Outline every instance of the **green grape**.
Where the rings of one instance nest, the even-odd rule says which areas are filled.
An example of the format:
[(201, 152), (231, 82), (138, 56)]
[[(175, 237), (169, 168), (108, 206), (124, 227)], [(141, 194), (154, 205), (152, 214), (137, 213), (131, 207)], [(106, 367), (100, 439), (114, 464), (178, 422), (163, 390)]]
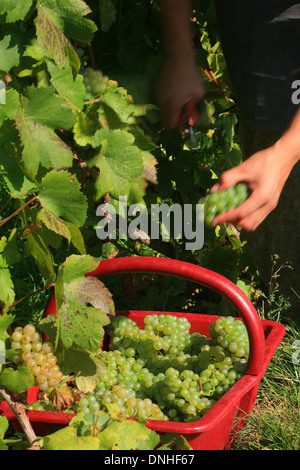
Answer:
[(209, 226), (214, 218), (218, 215), (241, 205), (247, 198), (249, 194), (248, 190), (248, 186), (244, 183), (240, 183), (226, 190), (208, 194), (203, 198), (204, 210), (204, 215), (205, 221)]
[(87, 67), (83, 72), (83, 78), (84, 76), (83, 82), (88, 92), (93, 95), (98, 95), (104, 91), (107, 85), (109, 80), (108, 77), (104, 76), (100, 70), (94, 70), (90, 67)]
[(22, 337), (22, 333), (19, 331), (15, 331), (12, 335), (11, 337), (12, 341), (13, 342), (20, 343)]
[[(58, 359), (53, 355), (54, 347), (49, 341), (42, 343), (41, 337), (33, 325), (28, 324), (23, 327), (16, 327), (11, 336), (11, 349), (22, 349), (23, 352), (21, 358), (22, 362), (30, 369), (35, 379), (35, 384), (39, 386), (40, 390), (47, 392), (49, 388), (55, 388), (61, 380), (63, 376), (56, 364)], [(19, 339), (20, 342), (16, 343), (15, 339)]]
[[(127, 417), (141, 417), (145, 419), (184, 421), (190, 422), (201, 418), (213, 405), (243, 374), (246, 368), (249, 351), (249, 343), (246, 328), (242, 322), (231, 317), (221, 317), (210, 325), (209, 332), (210, 338), (198, 333), (190, 333), (191, 325), (186, 318), (169, 314), (145, 315), (143, 329), (138, 327), (134, 321), (126, 317), (115, 316), (108, 327), (110, 338), (110, 351), (102, 352), (107, 363), (107, 372), (100, 374), (100, 383), (96, 386), (93, 397), (89, 396), (89, 412), (105, 408), (108, 403), (116, 403)], [(76, 409), (81, 409), (78, 401)], [(83, 409), (87, 406), (83, 403)]]

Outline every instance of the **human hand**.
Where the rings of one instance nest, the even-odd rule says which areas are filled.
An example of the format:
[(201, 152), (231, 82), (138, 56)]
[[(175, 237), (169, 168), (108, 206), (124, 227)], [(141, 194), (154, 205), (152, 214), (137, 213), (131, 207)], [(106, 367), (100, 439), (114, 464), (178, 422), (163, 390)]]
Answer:
[(196, 103), (200, 101), (204, 96), (206, 91), (202, 79), (194, 62), (187, 60), (173, 58), (167, 60), (155, 86), (155, 90), (158, 102), (161, 112), (162, 120), (169, 129), (178, 127), (181, 112), (183, 108), (188, 101), (192, 100)]
[(212, 223), (212, 227), (224, 223), (231, 223), (248, 231), (254, 231), (275, 208), (277, 206), (280, 195), (293, 166), (289, 162), (282, 148), (275, 144), (267, 149), (257, 152), (241, 164), (227, 171), (222, 174), (219, 181), (211, 190), (213, 192), (226, 189), (240, 182), (245, 182), (251, 191), (251, 194), (247, 200), (238, 207), (216, 217)]

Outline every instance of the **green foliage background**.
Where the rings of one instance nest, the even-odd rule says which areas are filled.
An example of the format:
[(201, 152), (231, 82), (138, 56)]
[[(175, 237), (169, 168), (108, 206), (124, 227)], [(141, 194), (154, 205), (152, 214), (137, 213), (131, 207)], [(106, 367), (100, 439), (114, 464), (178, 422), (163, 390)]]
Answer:
[[(85, 2), (81, 0), (43, 0), (19, 1), (1, 1), (0, 12), (0, 78), (6, 84), (6, 104), (0, 105), (0, 215), (0, 300), (2, 313), (13, 312), (16, 325), (31, 321), (36, 324), (41, 320), (49, 291), (45, 288), (56, 283), (59, 270), (71, 255), (92, 257), (98, 262), (109, 257), (142, 255), (171, 257), (202, 265), (223, 274), (237, 284), (254, 300), (257, 278), (242, 235), (229, 225), (206, 230), (204, 247), (198, 251), (185, 251), (185, 239), (155, 240), (146, 243), (139, 239), (100, 241), (96, 235), (98, 205), (108, 200), (117, 207), (119, 196), (127, 196), (129, 206), (142, 201), (149, 209), (152, 204), (197, 204), (224, 170), (239, 163), (241, 159), (238, 129), (238, 114), (219, 40), (213, 1), (195, 3), (195, 13), (192, 24), (199, 68), (212, 98), (207, 101), (197, 131), (199, 151), (193, 154), (184, 135), (163, 128), (153, 92), (153, 86), (164, 60), (160, 26), (159, 7), (156, 1), (105, 0)], [(126, 276), (119, 279), (108, 279), (107, 284), (118, 308), (131, 307), (178, 310), (187, 308), (200, 313), (231, 313), (231, 307), (215, 294), (179, 280), (157, 279), (150, 276)], [(84, 72), (88, 66), (100, 70), (109, 79), (103, 91), (96, 95), (89, 93), (84, 86)]]

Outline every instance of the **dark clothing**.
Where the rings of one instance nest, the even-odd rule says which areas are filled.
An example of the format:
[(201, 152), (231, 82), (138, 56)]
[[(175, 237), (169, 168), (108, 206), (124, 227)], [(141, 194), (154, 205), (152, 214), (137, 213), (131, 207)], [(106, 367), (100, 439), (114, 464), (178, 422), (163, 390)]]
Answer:
[[(280, 319), (289, 318), (300, 323), (300, 255), (299, 244), (300, 222), (300, 184), (300, 161), (294, 167), (283, 189), (277, 206), (254, 232), (245, 232), (243, 235), (246, 240), (255, 265), (258, 271), (264, 292), (269, 296), (269, 284), (271, 280), (272, 266), (271, 256), (276, 254), (280, 256), (276, 266), (276, 271), (282, 264), (286, 263), (293, 269), (285, 268), (281, 270), (279, 280), (274, 281), (279, 283), (279, 291), (276, 298), (279, 302), (279, 294), (286, 301), (290, 302), (290, 307), (281, 311)], [(269, 132), (256, 132), (252, 131), (240, 121), (240, 134), (241, 148), (245, 159), (257, 152), (271, 146), (279, 139), (281, 134)], [(265, 304), (265, 314), (269, 314), (269, 308), (273, 309), (277, 306), (273, 302), (270, 307)]]
[[(240, 118), (240, 129), (241, 145), (244, 159), (263, 149), (272, 146), (289, 126), (299, 107), (292, 102), (292, 94), (296, 91), (292, 87), (293, 82), (300, 79), (300, 4), (294, 0), (215, 0), (223, 51), (225, 56), (234, 92), (237, 99)], [(283, 263), (289, 263), (293, 270), (284, 269), (280, 272), (279, 285), (279, 292), (285, 300), (289, 299), (292, 307), (282, 314), (300, 322), (300, 255), (299, 244), (300, 222), (300, 161), (293, 169), (283, 189), (278, 205), (255, 231), (245, 234), (249, 248), (267, 294), (271, 275), (271, 255), (278, 254), (280, 258), (276, 270)]]
[(216, 0), (216, 6), (223, 50), (226, 60), (234, 91), (238, 100), (241, 117), (250, 129), (254, 131), (281, 132), (285, 131), (291, 122), (297, 110), (297, 106), (292, 101), (292, 83), (296, 80), (300, 80), (300, 3), (294, 0)]

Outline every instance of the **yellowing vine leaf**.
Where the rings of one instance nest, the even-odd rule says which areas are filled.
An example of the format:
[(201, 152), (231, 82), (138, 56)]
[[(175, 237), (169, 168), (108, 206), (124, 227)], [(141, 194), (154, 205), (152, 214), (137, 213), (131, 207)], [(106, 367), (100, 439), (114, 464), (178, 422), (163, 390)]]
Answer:
[(90, 276), (86, 277), (85, 274), (92, 271), (98, 264), (97, 260), (91, 256), (83, 255), (71, 255), (60, 268), (57, 279), (55, 289), (56, 303), (57, 313), (56, 318), (59, 337), (64, 347), (68, 349), (72, 347), (80, 349), (85, 349), (89, 351), (95, 351), (99, 349), (103, 340), (104, 334), (104, 326), (110, 323), (110, 318), (115, 312), (113, 299), (111, 294), (101, 281), (96, 278)]
[(68, 426), (54, 433), (44, 437), (43, 442), (43, 449), (46, 450), (99, 450), (99, 445), (98, 438), (91, 436), (77, 436), (77, 429), (71, 426)]
[(47, 50), (59, 68), (62, 69), (66, 63), (67, 57), (66, 49), (67, 50), (71, 51), (73, 59), (73, 63), (76, 63), (75, 71), (73, 70), (74, 75), (77, 74), (80, 64), (79, 59), (72, 45), (63, 33), (57, 24), (54, 12), (39, 2), (37, 8), (38, 10), (38, 14), (36, 22), (37, 37), (41, 48)]
[(112, 421), (99, 435), (100, 450), (153, 450), (159, 442), (159, 436), (153, 431), (145, 427), (145, 425), (136, 421), (127, 420), (123, 421)]

